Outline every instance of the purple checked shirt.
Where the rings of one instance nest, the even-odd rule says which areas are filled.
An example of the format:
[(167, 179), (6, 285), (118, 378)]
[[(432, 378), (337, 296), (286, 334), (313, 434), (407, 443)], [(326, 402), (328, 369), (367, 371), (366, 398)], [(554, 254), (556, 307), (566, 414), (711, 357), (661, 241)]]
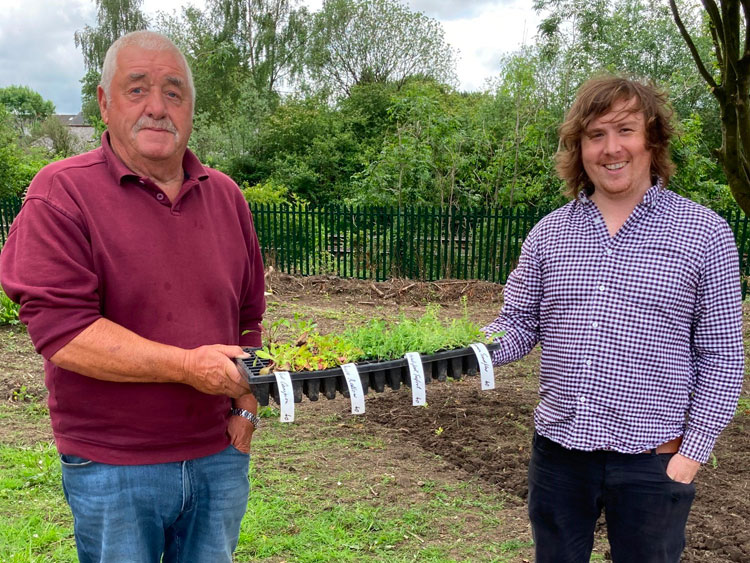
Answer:
[(611, 238), (597, 206), (583, 194), (538, 222), (525, 241), (518, 266), (509, 277), (504, 290), (504, 305), (498, 318), (483, 329), (488, 333), (506, 331), (492, 357), (495, 365), (520, 359), (541, 341), (540, 401), (534, 415), (537, 432), (569, 449), (592, 450), (606, 449), (637, 454), (681, 435), (685, 436), (679, 453), (699, 462), (707, 461), (717, 437), (733, 416), (743, 379), (744, 366), (740, 280), (737, 249), (730, 227), (715, 213), (658, 185), (652, 187), (615, 236)]

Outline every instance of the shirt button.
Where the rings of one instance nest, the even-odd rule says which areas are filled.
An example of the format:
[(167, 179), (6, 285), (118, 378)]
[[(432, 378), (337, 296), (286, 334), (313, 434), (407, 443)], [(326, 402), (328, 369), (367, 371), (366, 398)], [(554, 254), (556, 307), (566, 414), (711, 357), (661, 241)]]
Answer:
[(158, 193), (156, 196), (156, 198), (160, 201), (162, 201), (164, 198), (165, 197), (163, 193)]
[(604, 285), (600, 285), (598, 289), (602, 292), (605, 291), (605, 287)]
[(580, 396), (579, 398), (579, 402), (584, 403), (586, 402), (586, 397), (584, 396)]
[(587, 366), (591, 366), (592, 365), (592, 361), (591, 360), (587, 360), (586, 363)]
[(605, 250), (607, 255), (611, 255), (613, 254), (613, 250), (609, 248)]
[(598, 328), (599, 324), (597, 321), (593, 321), (591, 325), (594, 329)]

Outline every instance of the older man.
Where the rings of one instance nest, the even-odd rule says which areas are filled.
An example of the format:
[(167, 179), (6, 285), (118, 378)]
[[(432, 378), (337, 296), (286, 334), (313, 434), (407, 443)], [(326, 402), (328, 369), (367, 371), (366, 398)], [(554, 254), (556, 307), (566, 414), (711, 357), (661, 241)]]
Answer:
[(538, 562), (589, 562), (594, 528), (602, 509), (605, 513), (612, 557), (615, 562), (678, 562), (685, 543), (684, 529), (695, 491), (693, 480), (701, 463), (707, 461), (716, 439), (733, 414), (743, 379), (742, 318), (737, 249), (730, 228), (718, 215), (666, 189), (674, 167), (668, 154), (672, 129), (665, 97), (651, 85), (616, 77), (602, 77), (584, 83), (560, 131), (561, 149), (558, 155), (558, 173), (567, 183), (573, 201), (544, 218), (527, 237), (518, 266), (507, 281), (501, 314), (485, 331), (507, 331), (493, 360), (499, 364), (517, 360), (541, 341), (540, 401), (534, 415), (536, 428), (529, 471), (529, 510)]
[(118, 39), (106, 54), (98, 96), (102, 117), (107, 126), (100, 149), (46, 166), (34, 179), (0, 257), (0, 280), (7, 294), (22, 305), (20, 314), (38, 351), (44, 356), (51, 420), (63, 470), (63, 488), (75, 520), (75, 534), (80, 561), (145, 562), (165, 561), (230, 562), (247, 502), (250, 439), (258, 422), (255, 401), (231, 359), (242, 354), (241, 345), (259, 346), (261, 318), (264, 310), (262, 261), (249, 209), (235, 183), (220, 172), (205, 168), (186, 147), (191, 132), (194, 92), (191, 73), (183, 56), (167, 38), (153, 32), (135, 32)]

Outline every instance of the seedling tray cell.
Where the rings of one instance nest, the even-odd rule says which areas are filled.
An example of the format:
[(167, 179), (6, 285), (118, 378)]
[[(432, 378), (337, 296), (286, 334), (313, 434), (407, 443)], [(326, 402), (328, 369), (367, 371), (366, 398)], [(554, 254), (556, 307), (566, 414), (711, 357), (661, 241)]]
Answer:
[[(341, 367), (323, 370), (291, 373), (295, 404), (301, 402), (304, 394), (310, 401), (316, 401), (321, 393), (328, 399), (333, 399), (339, 394), (349, 399), (349, 391)], [(478, 365), (474, 351), (469, 347), (442, 351), (434, 354), (422, 356), (426, 384), (436, 380), (442, 382), (449, 377), (459, 379), (466, 375), (477, 375)], [(401, 359), (357, 364), (363, 391), (366, 395), (371, 388), (377, 392), (383, 392), (386, 385), (394, 390), (399, 390), (402, 384), (410, 387), (411, 381), (407, 360)], [(267, 361), (257, 357), (255, 353), (256, 348), (243, 348), (251, 357), (234, 359), (238, 368), (250, 384), (252, 391), (260, 405), (267, 406), (271, 397), (278, 403), (279, 398), (275, 375), (260, 375), (261, 369), (268, 365)], [(486, 347), (491, 351), (498, 349), (498, 344), (491, 344)]]

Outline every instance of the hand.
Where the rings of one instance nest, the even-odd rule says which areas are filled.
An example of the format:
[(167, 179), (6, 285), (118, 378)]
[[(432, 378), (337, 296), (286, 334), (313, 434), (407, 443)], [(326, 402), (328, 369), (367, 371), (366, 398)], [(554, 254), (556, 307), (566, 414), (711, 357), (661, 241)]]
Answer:
[(232, 398), (236, 398), (246, 394), (250, 390), (249, 385), (239, 371), (231, 358), (246, 355), (240, 346), (208, 345), (186, 351), (182, 364), (183, 378), (182, 382), (191, 386), (204, 393), (214, 395), (225, 395)]
[(693, 481), (700, 467), (700, 463), (678, 453), (673, 456), (668, 464), (666, 472), (668, 477), (673, 480), (680, 483), (689, 484)]
[(248, 420), (240, 416), (230, 416), (228, 424), (227, 433), (233, 446), (241, 452), (249, 454), (253, 433), (255, 429), (254, 425)]

